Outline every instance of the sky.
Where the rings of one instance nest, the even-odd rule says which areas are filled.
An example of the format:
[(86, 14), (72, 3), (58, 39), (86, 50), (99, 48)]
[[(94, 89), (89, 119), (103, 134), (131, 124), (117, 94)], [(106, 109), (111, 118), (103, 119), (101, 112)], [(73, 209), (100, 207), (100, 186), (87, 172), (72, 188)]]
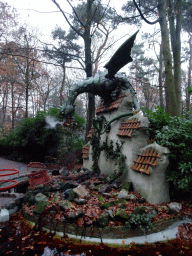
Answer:
[[(20, 19), (21, 24), (27, 23), (31, 27), (39, 29), (39, 34), (42, 35), (42, 41), (48, 43), (51, 41), (51, 32), (57, 25), (65, 29), (69, 27), (63, 16), (59, 11), (55, 4), (50, 0), (1, 0), (7, 3), (16, 9)], [(108, 62), (115, 50), (117, 50), (122, 43), (133, 34), (137, 31), (136, 26), (124, 25), (118, 27), (118, 28), (114, 33), (115, 41), (122, 37), (124, 37), (115, 43), (113, 48), (109, 53), (106, 59), (104, 59), (102, 66)], [(122, 5), (128, 1), (126, 0), (110, 0), (111, 6), (115, 8), (118, 13), (120, 13)], [(58, 0), (58, 2), (64, 11), (71, 12), (69, 5), (66, 0)], [(143, 27), (138, 34), (136, 40), (138, 44), (141, 39), (141, 34), (145, 32), (147, 28), (145, 24), (145, 28)], [(72, 4), (79, 2), (82, 2), (82, 0), (71, 0)]]
[[(63, 16), (58, 10), (58, 9), (54, 3), (50, 0), (2, 0), (5, 2), (14, 7), (17, 11), (20, 17), (20, 21), (23, 23), (29, 23), (31, 26), (39, 28), (42, 34), (44, 34), (46, 38), (50, 38), (51, 32), (57, 25), (64, 28), (64, 27), (68, 27), (68, 26)], [(127, 34), (131, 35), (138, 29), (134, 29), (129, 27), (129, 29), (125, 28), (124, 29), (119, 27), (117, 33), (120, 37)], [(119, 13), (121, 9), (120, 7), (124, 4), (122, 3), (126, 3), (126, 0), (118, 0), (118, 5), (116, 0), (110, 0), (111, 4)], [(70, 8), (68, 3), (64, 0), (58, 0), (58, 1), (62, 8), (66, 11), (71, 12), (71, 8)], [(78, 2), (82, 2), (82, 0), (72, 0), (71, 3)], [(121, 43), (120, 41), (119, 46)]]

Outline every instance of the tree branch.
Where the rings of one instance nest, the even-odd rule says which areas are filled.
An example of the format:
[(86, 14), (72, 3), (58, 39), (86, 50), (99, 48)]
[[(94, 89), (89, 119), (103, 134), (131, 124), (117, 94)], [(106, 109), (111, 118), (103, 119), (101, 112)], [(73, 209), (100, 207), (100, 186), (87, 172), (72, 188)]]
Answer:
[(140, 9), (135, 0), (133, 0), (133, 2), (135, 5), (135, 6), (139, 12), (142, 19), (147, 23), (151, 25), (158, 23), (160, 21), (160, 17), (155, 21), (152, 22), (147, 20), (144, 16)]
[(59, 4), (54, 0), (51, 1), (58, 7), (60, 11), (63, 15), (65, 19), (69, 25), (79, 36), (83, 37), (83, 36), (70, 22), (64, 12), (61, 8)]

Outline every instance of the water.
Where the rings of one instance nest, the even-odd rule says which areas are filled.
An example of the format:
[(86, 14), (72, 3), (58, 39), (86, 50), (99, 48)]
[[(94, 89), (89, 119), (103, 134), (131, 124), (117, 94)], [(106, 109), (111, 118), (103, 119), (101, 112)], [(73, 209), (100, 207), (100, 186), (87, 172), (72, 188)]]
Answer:
[(46, 124), (47, 122), (46, 127), (48, 129), (55, 129), (57, 124), (61, 124), (62, 126), (62, 122), (58, 121), (55, 117), (49, 116), (48, 116), (45, 118)]

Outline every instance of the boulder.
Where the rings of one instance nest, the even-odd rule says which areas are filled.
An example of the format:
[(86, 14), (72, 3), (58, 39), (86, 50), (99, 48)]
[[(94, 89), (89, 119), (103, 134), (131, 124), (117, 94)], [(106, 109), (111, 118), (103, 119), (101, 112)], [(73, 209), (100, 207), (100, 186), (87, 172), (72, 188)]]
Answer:
[(67, 169), (64, 169), (60, 170), (60, 173), (63, 178), (67, 177), (69, 175), (69, 171)]
[(47, 202), (45, 201), (39, 201), (37, 204), (35, 209), (34, 212), (40, 214), (43, 212), (47, 205)]
[(79, 197), (83, 197), (87, 196), (89, 192), (88, 193), (88, 189), (87, 191), (84, 186), (80, 185), (79, 186), (73, 189), (73, 190), (77, 195)]
[(63, 191), (62, 198), (63, 199), (65, 200), (66, 199), (70, 201), (73, 201), (75, 199), (76, 195), (76, 193), (72, 190), (74, 189), (67, 189), (64, 193)]
[(129, 215), (124, 211), (122, 209), (118, 208), (116, 213), (115, 216), (115, 217), (117, 220), (126, 221), (129, 219)]
[(182, 207), (182, 205), (181, 204), (176, 202), (171, 202), (173, 203), (168, 204), (169, 208), (179, 213), (181, 211)]
[(67, 181), (66, 183), (62, 184), (62, 186), (61, 191), (64, 192), (68, 189), (72, 189), (77, 187), (79, 185), (71, 181)]
[(58, 205), (59, 205), (61, 209), (65, 210), (69, 209), (74, 205), (69, 201), (67, 199), (65, 203), (59, 202)]
[(130, 199), (130, 196), (127, 191), (123, 190), (122, 189), (119, 193), (117, 198), (120, 199)]
[(97, 222), (98, 225), (103, 228), (104, 227), (108, 225), (109, 221), (109, 214), (105, 212), (101, 214), (98, 219)]
[(40, 201), (47, 201), (47, 197), (41, 193), (38, 193), (35, 197), (35, 202), (38, 203)]
[(105, 184), (104, 186), (100, 188), (99, 192), (102, 193), (110, 192), (112, 189), (111, 185), (109, 184)]
[(85, 204), (87, 201), (86, 199), (82, 198), (75, 198), (74, 201), (76, 204), (81, 205)]

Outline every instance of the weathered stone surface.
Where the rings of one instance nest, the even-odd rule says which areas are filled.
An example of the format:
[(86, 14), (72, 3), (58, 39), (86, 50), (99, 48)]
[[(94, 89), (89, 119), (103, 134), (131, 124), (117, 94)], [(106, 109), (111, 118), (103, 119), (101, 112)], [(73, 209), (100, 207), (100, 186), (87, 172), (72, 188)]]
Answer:
[(74, 205), (69, 201), (67, 199), (65, 203), (59, 202), (58, 205), (59, 205), (61, 209), (65, 210), (69, 209)]
[(72, 189), (78, 186), (79, 185), (71, 181), (68, 181), (62, 185), (61, 191), (64, 192), (68, 189)]
[(114, 181), (111, 185), (111, 187), (115, 189), (119, 189), (120, 185), (120, 183), (116, 181)]
[(124, 220), (128, 220), (129, 216), (126, 212), (119, 208), (118, 208), (116, 213), (115, 216), (116, 219), (126, 221)]
[(97, 221), (97, 222), (100, 227), (104, 227), (108, 225), (109, 219), (109, 214), (105, 212), (106, 213), (103, 213), (100, 215), (98, 220)]
[(106, 211), (109, 215), (109, 217), (113, 220), (114, 219), (114, 215), (112, 210), (108, 210)]
[(89, 191), (88, 193), (88, 189), (87, 191), (84, 186), (80, 185), (72, 190), (80, 197), (86, 197), (84, 196), (88, 195)]
[(65, 178), (66, 177), (69, 175), (69, 171), (66, 169), (62, 169), (64, 170), (60, 170), (60, 172), (61, 176)]
[(110, 192), (112, 190), (112, 186), (110, 184), (106, 184), (100, 188), (99, 192), (102, 193)]
[(171, 202), (173, 203), (168, 204), (169, 208), (177, 212), (180, 212), (182, 208), (182, 205), (181, 204), (176, 202)]
[(43, 212), (47, 205), (47, 202), (45, 201), (38, 201), (38, 202), (34, 211), (35, 212), (39, 214), (41, 214)]
[(41, 193), (38, 193), (35, 197), (35, 202), (38, 203), (40, 201), (47, 201), (47, 197)]
[(122, 189), (119, 193), (117, 198), (120, 199), (130, 199), (130, 196), (127, 191), (123, 190)]
[(135, 195), (134, 194), (130, 194), (128, 195), (130, 200), (136, 200), (137, 199)]
[(72, 190), (74, 189), (67, 189), (64, 193), (63, 191), (62, 198), (62, 199), (66, 199), (70, 201), (73, 201), (75, 199), (76, 195), (76, 193)]
[(81, 205), (85, 204), (87, 201), (86, 199), (82, 198), (75, 198), (74, 201), (76, 204)]

